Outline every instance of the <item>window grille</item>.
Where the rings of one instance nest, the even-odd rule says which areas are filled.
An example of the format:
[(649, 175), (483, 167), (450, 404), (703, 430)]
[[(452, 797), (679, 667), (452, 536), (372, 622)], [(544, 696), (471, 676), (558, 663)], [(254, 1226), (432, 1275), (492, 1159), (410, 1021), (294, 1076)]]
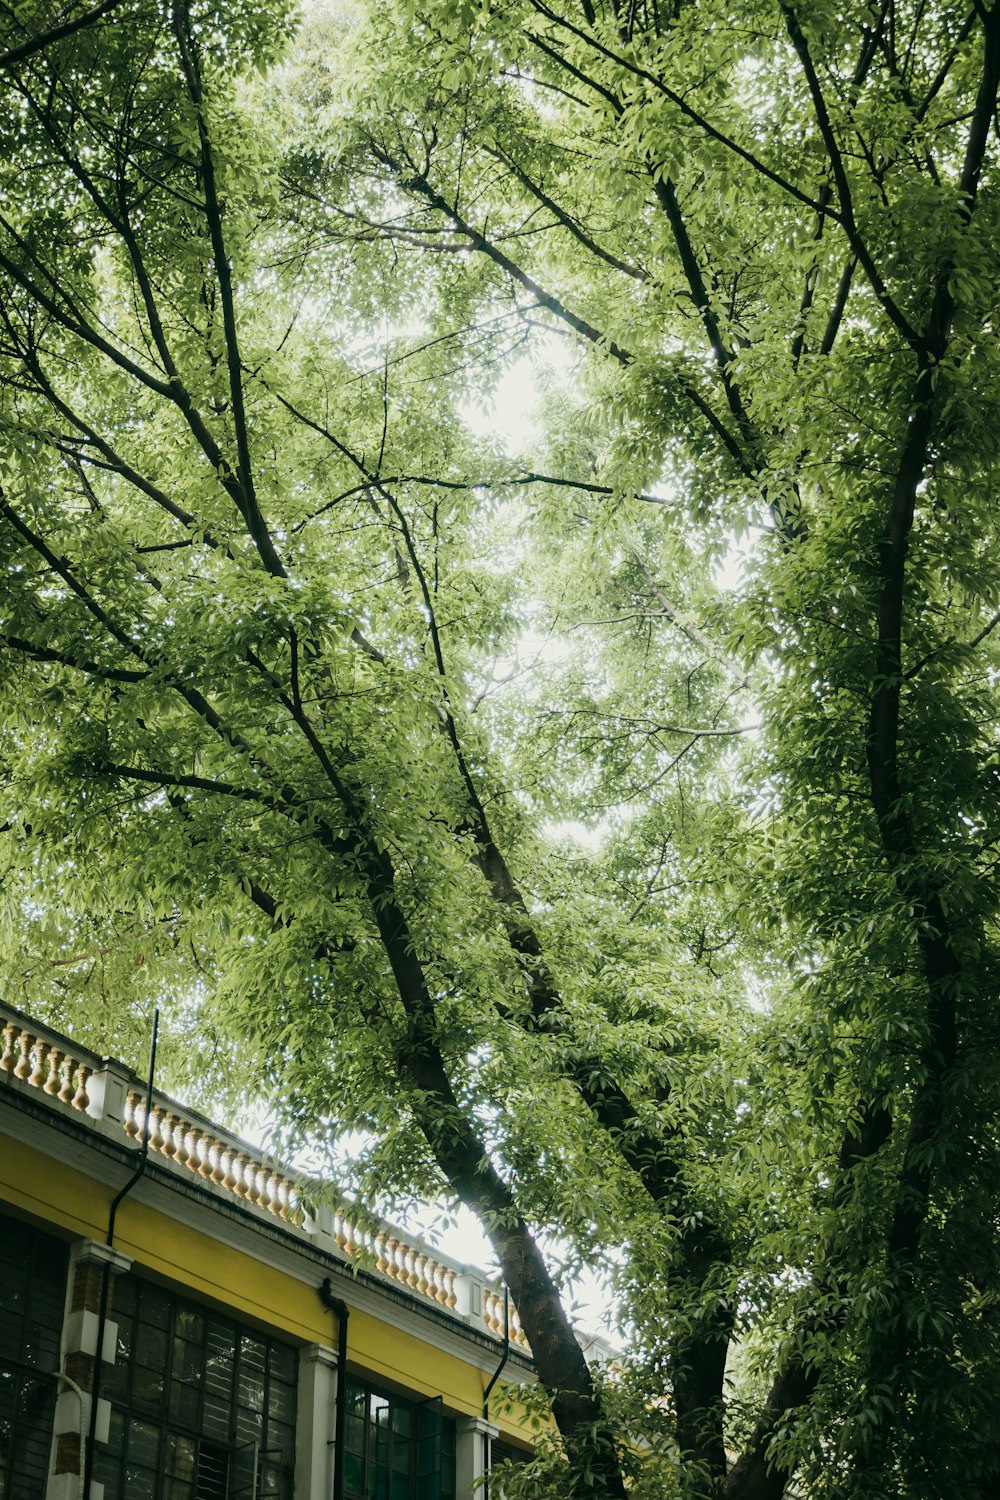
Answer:
[(54, 1374), (59, 1368), (59, 1351), (68, 1259), (67, 1246), (20, 1220), (0, 1215), (0, 1497), (4, 1500), (37, 1500), (45, 1491), (57, 1386)]
[(291, 1500), (294, 1458), (296, 1354), (293, 1348), (131, 1274), (115, 1280), (111, 1318), (119, 1326), (116, 1364), (105, 1368), (103, 1394), (113, 1403), (109, 1441), (98, 1457), (96, 1477), (105, 1484), (105, 1500)]
[(345, 1494), (349, 1500), (455, 1500), (455, 1422), (443, 1413), (440, 1397), (429, 1401), (408, 1399), (348, 1378), (344, 1466)]

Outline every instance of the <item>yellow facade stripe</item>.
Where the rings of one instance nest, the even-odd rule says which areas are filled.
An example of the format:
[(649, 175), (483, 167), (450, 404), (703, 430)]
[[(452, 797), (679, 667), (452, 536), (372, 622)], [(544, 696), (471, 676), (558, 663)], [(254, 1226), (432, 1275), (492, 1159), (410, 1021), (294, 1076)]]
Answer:
[[(114, 1246), (133, 1259), (137, 1266), (293, 1341), (335, 1345), (335, 1324), (312, 1286), (176, 1219), (133, 1199), (123, 1201), (118, 1216)], [(441, 1395), (446, 1406), (459, 1413), (478, 1416), (488, 1375), (478, 1368), (365, 1311), (352, 1309), (349, 1324), (349, 1361), (377, 1382), (384, 1381), (423, 1396)], [(0, 1152), (0, 1196), (36, 1218), (83, 1238), (104, 1240), (112, 1190), (70, 1166), (28, 1146), (9, 1142)], [(505, 1416), (498, 1423), (509, 1436), (524, 1438), (523, 1429)], [(395, 1305), (387, 1301), (390, 1316)]]

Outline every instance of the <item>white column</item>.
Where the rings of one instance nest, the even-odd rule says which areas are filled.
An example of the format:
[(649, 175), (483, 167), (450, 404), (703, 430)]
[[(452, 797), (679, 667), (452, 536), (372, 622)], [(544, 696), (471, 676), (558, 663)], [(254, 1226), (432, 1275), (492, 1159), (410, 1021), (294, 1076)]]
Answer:
[(297, 1500), (331, 1500), (333, 1480), (335, 1416), (338, 1374), (336, 1353), (325, 1345), (313, 1344), (299, 1351), (294, 1492)]
[(456, 1500), (481, 1500), (482, 1486), (477, 1483), (488, 1470), (490, 1463), (489, 1447), (499, 1434), (499, 1427), (481, 1417), (459, 1417), (456, 1423)]
[(105, 1057), (100, 1068), (93, 1072), (87, 1084), (89, 1103), (87, 1112), (98, 1124), (103, 1133), (118, 1141), (129, 1141), (125, 1131), (125, 1107), (129, 1088), (137, 1086), (135, 1077), (121, 1064), (112, 1059)]
[[(53, 1427), (53, 1438), (46, 1500), (80, 1500), (86, 1440), (89, 1432), (91, 1406), (102, 1363), (115, 1363), (117, 1326), (112, 1319), (106, 1320), (101, 1348), (98, 1352), (99, 1315), (104, 1267), (108, 1267), (113, 1276), (130, 1270), (131, 1258), (98, 1241), (81, 1240), (71, 1248), (61, 1343), (61, 1366)], [(104, 1398), (97, 1400), (96, 1443), (107, 1442), (110, 1403)], [(96, 1480), (92, 1482), (90, 1500), (102, 1500), (104, 1486)]]

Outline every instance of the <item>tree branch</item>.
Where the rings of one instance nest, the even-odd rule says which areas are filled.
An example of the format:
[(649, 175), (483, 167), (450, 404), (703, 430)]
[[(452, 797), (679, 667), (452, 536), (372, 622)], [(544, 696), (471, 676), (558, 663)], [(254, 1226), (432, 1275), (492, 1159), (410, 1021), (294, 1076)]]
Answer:
[(891, 295), (876, 265), (861, 236), (855, 219), (852, 194), (842, 153), (835, 134), (824, 94), (805, 37), (793, 8), (786, 0), (779, 0), (789, 36), (802, 68), (813, 105), (813, 109), (835, 183), (840, 210), (836, 218), (843, 228), (854, 255), (861, 265), (880, 304), (893, 325), (911, 347), (916, 348), (920, 337)]
[(150, 672), (107, 667), (87, 659), (78, 659), (69, 654), (50, 648), (42, 648), (19, 636), (5, 632), (0, 635), (0, 643), (24, 656), (42, 663), (60, 665), (109, 682), (132, 683), (142, 682), (150, 676)]
[(72, 18), (57, 24), (0, 54), (0, 69), (10, 68), (52, 45), (79, 31), (95, 24), (123, 4), (125, 0), (104, 0), (100, 4)]

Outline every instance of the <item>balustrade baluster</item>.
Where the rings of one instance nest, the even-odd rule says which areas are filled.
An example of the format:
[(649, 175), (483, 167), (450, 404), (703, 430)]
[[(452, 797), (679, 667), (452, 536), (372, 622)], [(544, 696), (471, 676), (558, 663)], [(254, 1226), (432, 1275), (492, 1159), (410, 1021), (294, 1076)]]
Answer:
[(4, 1046), (0, 1060), (0, 1071), (9, 1072), (13, 1070), (15, 1050), (15, 1039), (19, 1027), (13, 1022), (8, 1022), (3, 1029)]
[(251, 1204), (258, 1205), (260, 1201), (259, 1165), (250, 1157), (247, 1162), (246, 1181), (247, 1186), (246, 1199)]
[(421, 1252), (416, 1252), (414, 1256), (414, 1271), (415, 1279), (414, 1288), (420, 1296), (426, 1295), (428, 1288), (426, 1273), (427, 1256)]
[(227, 1144), (223, 1143), (220, 1151), (219, 1168), (220, 1174), (219, 1183), (226, 1191), (235, 1192), (235, 1178), (234, 1167), (235, 1151)]
[(198, 1167), (198, 1175), (204, 1180), (209, 1181), (213, 1179), (213, 1167), (212, 1154), (216, 1145), (214, 1138), (207, 1132), (201, 1132), (200, 1159)]
[(36, 1036), (33, 1040), (31, 1051), (33, 1062), (32, 1068), (27, 1080), (30, 1087), (41, 1088), (47, 1074), (47, 1063), (48, 1045)]
[(48, 1071), (43, 1086), (43, 1091), (50, 1097), (58, 1095), (59, 1087), (59, 1067), (63, 1054), (61, 1050), (53, 1044), (48, 1050)]
[(29, 1031), (23, 1029), (19, 1032), (17, 1043), (19, 1050), (18, 1059), (13, 1069), (14, 1076), (23, 1082), (27, 1078), (31, 1068), (30, 1055), (34, 1039)]
[(204, 1134), (198, 1127), (190, 1126), (187, 1131), (186, 1141), (187, 1151), (185, 1162), (187, 1169), (196, 1175), (201, 1175), (202, 1162), (201, 1151)]
[(247, 1196), (246, 1171), (249, 1164), (248, 1158), (241, 1152), (234, 1157), (232, 1170), (234, 1179), (233, 1191), (237, 1197), (245, 1200)]
[(179, 1117), (171, 1111), (167, 1111), (163, 1116), (160, 1124), (161, 1146), (161, 1154), (169, 1160), (174, 1160), (178, 1154), (178, 1137), (180, 1122)]
[(75, 1063), (70, 1053), (65, 1053), (62, 1058), (60, 1069), (61, 1084), (56, 1097), (65, 1104), (71, 1105), (74, 1094), (74, 1087), (72, 1081)]
[(80, 1112), (86, 1112), (90, 1102), (87, 1086), (94, 1070), (91, 1066), (84, 1064), (79, 1064), (76, 1071), (77, 1085), (76, 1092), (71, 1102), (72, 1107)]
[(206, 1154), (205, 1169), (204, 1174), (207, 1180), (216, 1185), (222, 1185), (225, 1175), (222, 1161), (223, 1149), (222, 1144), (218, 1139), (213, 1137), (210, 1141), (209, 1149)]

